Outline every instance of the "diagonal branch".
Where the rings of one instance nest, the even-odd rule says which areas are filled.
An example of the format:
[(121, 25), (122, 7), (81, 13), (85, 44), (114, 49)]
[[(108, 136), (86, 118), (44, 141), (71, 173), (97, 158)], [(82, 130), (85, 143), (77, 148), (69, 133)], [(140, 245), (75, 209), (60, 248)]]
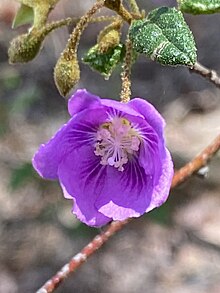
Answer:
[(213, 142), (209, 145), (197, 156), (183, 167), (177, 171), (175, 173), (172, 182), (171, 188), (172, 188), (178, 185), (184, 181), (188, 178), (193, 174), (199, 171), (202, 167), (206, 165), (207, 163), (214, 155), (220, 148), (220, 135), (218, 135)]
[(192, 68), (190, 70), (195, 73), (199, 74), (207, 79), (211, 82), (217, 87), (220, 88), (220, 78), (217, 73), (217, 72), (211, 69), (206, 68), (206, 67), (201, 64), (197, 62), (196, 62)]
[[(35, 293), (47, 293), (52, 292), (62, 283), (64, 279), (70, 276), (70, 274), (74, 272), (93, 254), (112, 236), (118, 231), (122, 229), (126, 224), (133, 219), (129, 219), (120, 222), (118, 221), (112, 222), (104, 232), (98, 235), (87, 245), (83, 248), (81, 252), (77, 254), (65, 265), (50, 279)], [(175, 172), (172, 183), (172, 188), (173, 188), (181, 183), (191, 176), (194, 173), (207, 164), (208, 160), (210, 160), (214, 155), (220, 148), (220, 135), (218, 135), (213, 142), (209, 145), (197, 156), (194, 159), (179, 170)]]

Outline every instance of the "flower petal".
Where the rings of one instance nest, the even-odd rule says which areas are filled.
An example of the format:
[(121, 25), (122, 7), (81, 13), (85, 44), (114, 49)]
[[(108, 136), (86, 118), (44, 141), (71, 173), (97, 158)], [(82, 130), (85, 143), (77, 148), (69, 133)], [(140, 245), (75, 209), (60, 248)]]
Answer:
[[(84, 198), (82, 203), (80, 198), (77, 202), (73, 198), (67, 191), (64, 185), (61, 184), (65, 198), (69, 199), (73, 199), (73, 206), (72, 210), (73, 214), (75, 214), (80, 221), (90, 226), (97, 227), (99, 227), (104, 225), (113, 219), (106, 217), (103, 215), (99, 213), (97, 213), (97, 210), (94, 211), (93, 206), (92, 207), (88, 207), (90, 208), (90, 212), (92, 211), (94, 212), (90, 214), (93, 216), (88, 217), (88, 215), (87, 214), (87, 218), (82, 211), (85, 211), (83, 209), (81, 211), (79, 206), (82, 206), (83, 206), (84, 202)], [(79, 205), (78, 204), (76, 203), (79, 203)], [(95, 213), (95, 217), (94, 215)]]
[(129, 106), (136, 111), (143, 115), (146, 120), (152, 127), (157, 133), (162, 141), (163, 139), (163, 130), (165, 126), (165, 122), (163, 118), (160, 114), (154, 107), (153, 105), (147, 102), (147, 101), (140, 98), (133, 98), (127, 105)]
[(71, 128), (73, 124), (73, 120), (70, 120), (69, 122), (59, 129), (57, 133), (45, 144), (42, 144), (39, 148), (39, 149), (35, 154), (32, 160), (32, 163), (34, 167), (41, 177), (43, 177), (47, 179), (57, 179), (57, 168), (59, 163), (62, 159), (64, 155), (69, 147), (68, 141), (65, 138), (67, 134)]
[(76, 115), (56, 133), (48, 143), (41, 145), (38, 151), (35, 155), (32, 161), (34, 167), (41, 176), (47, 179), (57, 179), (57, 174), (58, 166), (63, 159), (74, 149), (76, 149), (86, 144), (94, 144), (94, 135), (96, 132), (99, 125), (105, 121), (107, 117), (106, 111), (103, 106), (102, 108), (97, 108), (95, 112), (88, 109)]
[(72, 116), (86, 109), (94, 109), (100, 106), (100, 98), (90, 93), (84, 89), (78, 89), (71, 97), (68, 101), (68, 110), (70, 115)]
[(159, 137), (157, 133), (147, 121), (143, 118), (131, 115), (125, 114), (124, 117), (128, 119), (132, 124), (141, 137), (141, 141), (138, 159), (140, 166), (144, 168), (146, 175), (153, 176), (153, 180), (157, 182), (159, 177), (161, 174), (161, 161), (164, 156), (165, 148)]
[[(164, 156), (164, 150), (161, 145), (160, 147), (160, 142), (158, 138), (158, 136), (155, 132), (151, 127), (147, 127), (149, 128), (145, 128), (146, 133), (142, 132), (142, 139), (140, 147), (139, 156), (138, 160), (140, 165), (144, 168), (146, 174), (153, 176), (153, 180), (154, 184), (156, 183), (161, 175), (162, 169), (162, 159)], [(142, 130), (143, 131), (143, 127)]]
[(103, 225), (110, 221), (112, 217), (107, 217), (98, 211), (94, 204), (96, 200), (98, 195), (102, 193), (103, 186), (106, 174), (105, 173), (105, 169), (100, 163), (100, 159), (94, 153), (94, 149), (90, 146), (85, 145), (77, 150), (75, 150), (64, 159), (59, 166), (58, 172), (60, 181), (68, 194), (71, 195), (74, 200), (75, 204), (73, 208), (73, 211), (80, 220), (88, 225), (98, 227)]
[(102, 105), (108, 107), (108, 110), (111, 115), (112, 113), (112, 116), (119, 116), (123, 114), (124, 115), (129, 114), (127, 115), (131, 115), (135, 117), (140, 117), (144, 119), (144, 116), (140, 113), (128, 105), (129, 104), (122, 103), (118, 101), (106, 99), (102, 99), (100, 100)]
[(167, 199), (169, 194), (171, 184), (174, 172), (173, 164), (171, 156), (168, 150), (166, 148), (166, 156), (163, 161), (162, 164), (162, 173), (159, 180), (157, 184), (154, 188), (152, 197), (151, 202), (147, 209), (146, 208), (146, 212), (148, 212), (156, 207), (158, 207), (164, 203)]
[(133, 159), (132, 161), (125, 165), (125, 169), (121, 172), (113, 167), (109, 166), (106, 169), (106, 175), (104, 183), (102, 192), (98, 198), (95, 204), (99, 211), (105, 215), (114, 219), (112, 220), (123, 220), (130, 217), (138, 217), (144, 213), (149, 205), (151, 200), (152, 192), (152, 176), (147, 176), (143, 168), (139, 166), (137, 159)]

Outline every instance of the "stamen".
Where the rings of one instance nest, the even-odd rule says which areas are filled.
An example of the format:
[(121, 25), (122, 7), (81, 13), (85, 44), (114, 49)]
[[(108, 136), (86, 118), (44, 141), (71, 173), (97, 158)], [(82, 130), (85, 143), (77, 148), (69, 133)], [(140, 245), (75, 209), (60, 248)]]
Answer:
[(114, 117), (111, 122), (106, 123), (102, 124), (97, 132), (96, 138), (97, 140), (94, 152), (96, 156), (101, 156), (100, 164), (104, 165), (108, 165), (113, 166), (119, 170), (119, 171), (123, 171), (124, 169), (123, 165), (127, 163), (130, 157), (136, 153), (139, 149), (140, 143), (140, 136), (138, 132), (134, 128), (128, 120), (124, 118)]

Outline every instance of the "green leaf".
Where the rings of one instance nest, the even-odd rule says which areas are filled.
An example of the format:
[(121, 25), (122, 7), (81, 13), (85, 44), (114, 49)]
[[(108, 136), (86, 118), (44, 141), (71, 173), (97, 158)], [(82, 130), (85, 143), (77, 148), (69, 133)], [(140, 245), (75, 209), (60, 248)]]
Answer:
[(16, 28), (22, 25), (27, 24), (32, 24), (34, 19), (34, 14), (33, 9), (26, 5), (22, 4), (21, 5), (17, 12), (12, 24), (12, 28)]
[(193, 66), (196, 61), (196, 49), (193, 35), (185, 21), (181, 12), (176, 10), (175, 8), (161, 7), (151, 11), (148, 15), (146, 19), (138, 20), (132, 22), (129, 33), (129, 36), (133, 44), (133, 47), (137, 52), (145, 54), (153, 60), (155, 60), (164, 65), (180, 65)]
[(194, 14), (194, 15), (199, 14), (210, 14), (220, 12), (220, 0), (178, 0), (179, 5), (179, 9), (183, 12)]
[(88, 64), (92, 69), (97, 71), (107, 79), (108, 79), (117, 65), (123, 60), (125, 53), (125, 48), (123, 44), (120, 44), (114, 47), (115, 48), (111, 48), (106, 52), (104, 53), (100, 52), (98, 44), (89, 49), (89, 50), (86, 54), (83, 59), (82, 59), (84, 63)]

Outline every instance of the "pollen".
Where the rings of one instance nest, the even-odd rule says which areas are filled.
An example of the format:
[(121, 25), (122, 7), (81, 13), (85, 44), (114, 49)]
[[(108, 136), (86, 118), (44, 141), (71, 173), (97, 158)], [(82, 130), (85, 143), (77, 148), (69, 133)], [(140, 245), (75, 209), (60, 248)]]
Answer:
[(118, 171), (123, 171), (124, 169), (123, 165), (127, 163), (132, 156), (136, 155), (139, 149), (140, 143), (141, 142), (139, 133), (131, 123), (127, 119), (118, 117), (114, 117), (111, 122), (108, 122), (101, 125), (98, 130), (96, 136), (95, 150), (94, 151), (95, 155), (101, 157), (100, 163), (103, 165), (109, 165), (114, 167), (118, 169)]

